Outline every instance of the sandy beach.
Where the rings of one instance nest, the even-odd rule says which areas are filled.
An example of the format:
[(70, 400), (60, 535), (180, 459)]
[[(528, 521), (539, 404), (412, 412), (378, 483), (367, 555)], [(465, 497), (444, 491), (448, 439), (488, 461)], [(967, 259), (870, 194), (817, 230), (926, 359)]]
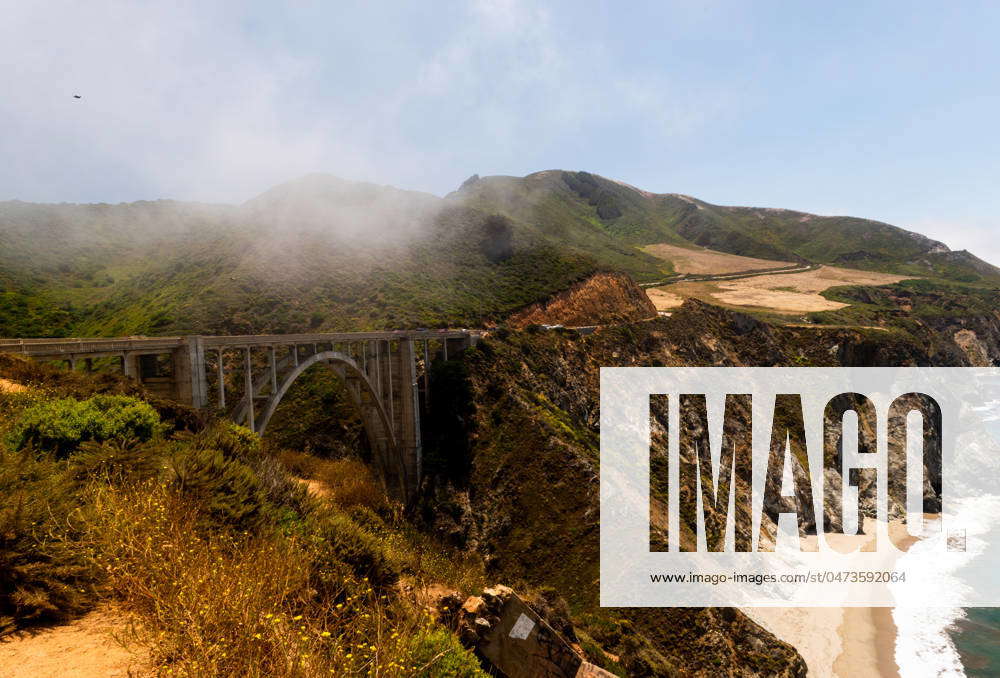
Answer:
[[(809, 608), (750, 608), (742, 610), (761, 625), (796, 648), (807, 664), (811, 678), (857, 678), (861, 676), (879, 678), (900, 678), (895, 656), (897, 629), (892, 617), (892, 609), (887, 607)], [(875, 523), (869, 519), (865, 524), (865, 536), (837, 536), (845, 544), (857, 544), (858, 540), (871, 541)], [(906, 531), (905, 525), (899, 521), (891, 521), (889, 527), (890, 532), (897, 535)], [(910, 537), (904, 542), (907, 547), (917, 539)]]

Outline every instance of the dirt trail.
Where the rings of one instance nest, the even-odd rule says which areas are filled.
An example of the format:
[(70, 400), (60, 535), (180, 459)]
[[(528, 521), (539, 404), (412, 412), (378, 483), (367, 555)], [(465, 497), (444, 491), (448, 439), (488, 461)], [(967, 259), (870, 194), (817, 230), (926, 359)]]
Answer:
[(5, 379), (0, 378), (0, 393), (16, 393), (26, 391), (27, 387), (19, 383)]
[(297, 478), (297, 480), (305, 485), (308, 493), (313, 496), (323, 499), (328, 498), (332, 493), (330, 487), (322, 481), (314, 479), (301, 478)]
[(129, 627), (125, 615), (111, 606), (104, 606), (68, 624), (14, 635), (0, 643), (0, 678), (127, 678), (148, 674), (149, 657), (145, 648), (126, 648), (116, 639), (126, 636)]

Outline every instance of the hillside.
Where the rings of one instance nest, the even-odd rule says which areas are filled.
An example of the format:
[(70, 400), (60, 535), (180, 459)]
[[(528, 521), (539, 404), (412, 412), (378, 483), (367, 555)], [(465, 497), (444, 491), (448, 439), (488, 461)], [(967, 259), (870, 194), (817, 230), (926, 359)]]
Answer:
[[(335, 675), (360, 675), (477, 678), (487, 675), (446, 623), (430, 612), (418, 593), (432, 583), (445, 592), (483, 586), (478, 561), (412, 530), (366, 467), (354, 460), (326, 460), (285, 449), (267, 447), (247, 429), (151, 397), (133, 382), (113, 375), (82, 375), (0, 354), (0, 376), (18, 391), (0, 391), (0, 571), (0, 674), (75, 675), (283, 676), (301, 678)], [(95, 625), (118, 629), (117, 643)]]
[[(470, 201), (483, 209), (500, 210), (522, 220), (536, 221), (542, 229), (556, 237), (577, 238), (569, 220), (591, 224), (595, 232), (612, 236), (616, 241), (640, 247), (664, 243), (689, 247), (699, 246), (727, 253), (770, 260), (837, 264), (850, 267), (1000, 285), (1000, 270), (965, 251), (951, 251), (941, 243), (899, 227), (863, 218), (815, 215), (786, 209), (720, 206), (680, 194), (655, 194), (590, 173), (549, 170), (522, 177), (487, 177), (468, 182), (451, 197)], [(626, 269), (640, 280), (647, 280), (645, 260), (636, 257)]]
[[(704, 258), (705, 248), (775, 266), (816, 262), (991, 288), (1000, 285), (1000, 270), (966, 252), (952, 252), (939, 243), (888, 224), (846, 217), (822, 217), (784, 210), (715, 206), (686, 196), (655, 194), (588, 173), (551, 170), (522, 177), (472, 177), (446, 198), (314, 174), (276, 187), (241, 205), (212, 205), (163, 200), (111, 205), (0, 203), (0, 336), (149, 335), (180, 333), (243, 333), (481, 325), (496, 323), (517, 310), (541, 301), (600, 270), (626, 273), (639, 282), (660, 281)], [(730, 269), (744, 261), (735, 258), (724, 263)]]
[[(281, 186), (239, 207), (211, 207), (165, 202), (112, 205), (56, 205), (0, 204), (0, 336), (169, 334), (178, 332), (239, 333), (461, 325), (504, 313), (541, 299), (595, 270), (595, 262), (581, 253), (558, 250), (523, 224), (503, 222), (500, 234), (489, 230), (489, 215), (430, 196), (318, 176)], [(504, 242), (499, 252), (492, 246), (496, 238)]]

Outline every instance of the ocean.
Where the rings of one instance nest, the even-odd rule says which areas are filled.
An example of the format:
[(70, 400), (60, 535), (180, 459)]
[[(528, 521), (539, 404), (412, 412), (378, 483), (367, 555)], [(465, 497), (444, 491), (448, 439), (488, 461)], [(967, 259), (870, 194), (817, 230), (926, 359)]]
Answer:
[(1000, 677), (1000, 608), (970, 608), (965, 611), (965, 617), (959, 620), (949, 632), (960, 656), (960, 660), (966, 676), (973, 678)]
[[(936, 608), (919, 610), (899, 608), (892, 610), (898, 630), (895, 655), (901, 678), (1000, 678), (1000, 608)], [(981, 502), (971, 502), (957, 511), (961, 524), (968, 526), (970, 559), (965, 567), (975, 567), (975, 554), (988, 544), (1000, 541), (1000, 497), (984, 497)], [(984, 424), (993, 437), (1000, 442), (1000, 399), (991, 393), (990, 403), (983, 410)], [(946, 570), (934, 573), (942, 586), (957, 585)], [(899, 561), (903, 566), (909, 555), (919, 556), (923, 545), (919, 541)]]

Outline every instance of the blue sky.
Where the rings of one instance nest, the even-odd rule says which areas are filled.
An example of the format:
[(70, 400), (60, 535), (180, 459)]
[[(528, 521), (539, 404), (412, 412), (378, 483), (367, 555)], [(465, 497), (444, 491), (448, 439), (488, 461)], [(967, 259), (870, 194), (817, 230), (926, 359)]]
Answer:
[(31, 3), (3, 0), (0, 53), (0, 199), (113, 202), (163, 197), (239, 203), (275, 184), (314, 170), (445, 195), (470, 174), (522, 174), (548, 168), (585, 169), (654, 191), (687, 193), (720, 204), (761, 205), (869, 217), (912, 228), (1000, 263), (998, 180), (1000, 176), (1000, 3), (882, 2), (878, 3), (702, 2), (613, 3), (506, 0), (419, 3), (325, 2), (268, 3), (146, 2)]

